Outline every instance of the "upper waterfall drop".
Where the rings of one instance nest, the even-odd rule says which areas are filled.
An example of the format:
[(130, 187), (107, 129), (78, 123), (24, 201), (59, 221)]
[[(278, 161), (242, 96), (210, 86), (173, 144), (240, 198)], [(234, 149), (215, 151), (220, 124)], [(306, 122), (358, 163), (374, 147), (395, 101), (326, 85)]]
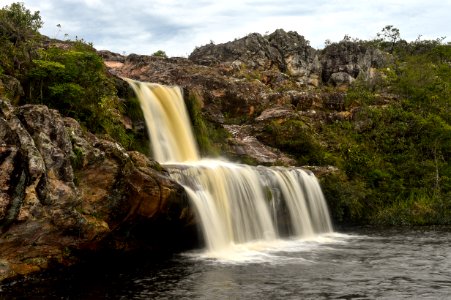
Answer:
[(150, 136), (153, 155), (155, 160), (162, 163), (173, 162), (197, 161), (201, 158), (195, 142), (181, 90), (179, 87), (168, 87), (157, 84), (140, 82), (129, 79), (125, 79), (131, 86), (139, 99), (144, 114), (147, 127)]
[(169, 173), (171, 177), (184, 187), (196, 210), (204, 236), (207, 248), (210, 253), (220, 253), (234, 245), (258, 241), (274, 241), (281, 237), (292, 236), (299, 238), (310, 238), (322, 233), (333, 232), (326, 203), (317, 180), (313, 173), (297, 168), (267, 167), (256, 167), (219, 160), (201, 159), (199, 155), (180, 88), (140, 82), (126, 79), (131, 85), (139, 99), (144, 115), (150, 136), (154, 158), (161, 163)]

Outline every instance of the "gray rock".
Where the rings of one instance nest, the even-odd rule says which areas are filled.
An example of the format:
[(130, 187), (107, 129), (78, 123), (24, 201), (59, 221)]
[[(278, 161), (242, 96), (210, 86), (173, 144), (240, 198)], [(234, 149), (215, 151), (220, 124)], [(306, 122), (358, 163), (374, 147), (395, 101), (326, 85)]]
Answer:
[(234, 41), (217, 45), (211, 44), (195, 49), (188, 59), (200, 64), (211, 66), (226, 62), (233, 64), (240, 67), (239, 69), (248, 68), (261, 71), (274, 70), (288, 74), (304, 84), (306, 84), (321, 73), (321, 65), (316, 50), (309, 46), (309, 42), (305, 40), (303, 36), (291, 31), (287, 33), (283, 29), (278, 29), (272, 34), (265, 36), (255, 33)]
[[(390, 60), (389, 55), (362, 42), (342, 41), (338, 43), (334, 43), (319, 51), (312, 48), (304, 37), (295, 32), (285, 32), (281, 28), (269, 35), (264, 36), (254, 33), (237, 40), (217, 45), (212, 43), (195, 49), (189, 57), (194, 63), (210, 66), (217, 66), (223, 64), (233, 64), (229, 71), (237, 73), (247, 69), (257, 70), (263, 73), (270, 70), (286, 74), (300, 86), (309, 86), (318, 87), (321, 83), (341, 84), (348, 83), (359, 76), (365, 81), (374, 80), (374, 70), (383, 66)], [(339, 79), (336, 74), (331, 81), (332, 74), (340, 73)], [(344, 72), (350, 76), (344, 76)]]
[[(339, 74), (346, 73), (355, 80), (359, 75), (365, 80), (370, 77), (371, 68), (379, 68), (385, 65), (388, 61), (388, 56), (380, 50), (370, 47), (362, 43), (347, 41), (341, 41), (341, 42), (331, 44), (321, 51), (322, 77), (323, 82), (328, 82), (331, 80), (332, 74), (338, 73)], [(340, 75), (341, 79), (345, 79), (343, 75)], [(331, 83), (334, 83), (334, 79), (332, 79)], [(349, 76), (347, 80), (349, 82)]]
[(356, 79), (349, 74), (345, 72), (338, 72), (336, 73), (331, 74), (329, 81), (329, 83), (333, 84), (335, 86), (348, 86)]

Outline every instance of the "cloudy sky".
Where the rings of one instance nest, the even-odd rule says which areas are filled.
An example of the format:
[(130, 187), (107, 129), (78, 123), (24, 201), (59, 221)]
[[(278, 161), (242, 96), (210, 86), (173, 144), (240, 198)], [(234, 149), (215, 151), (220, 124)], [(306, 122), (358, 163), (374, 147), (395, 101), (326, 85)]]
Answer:
[[(336, 0), (332, 1), (318, 0), (271, 0), (200, 0), (196, 1), (180, 0), (21, 0), (27, 8), (33, 11), (39, 10), (44, 23), (41, 33), (51, 37), (61, 39), (78, 37), (93, 43), (97, 49), (106, 49), (123, 54), (151, 54), (158, 50), (163, 50), (170, 56), (188, 56), (194, 48), (211, 42), (222, 43), (256, 32), (263, 34), (272, 32), (278, 28), (295, 31), (304, 36), (316, 48), (322, 48), (325, 40), (338, 41), (346, 35), (363, 39), (372, 39), (386, 25), (392, 25), (400, 29), (401, 37), (409, 41), (414, 40), (420, 35), (424, 38), (433, 39), (447, 35), (446, 42), (451, 40), (451, 28), (449, 14), (451, 10), (451, 0)], [(18, 1), (0, 0), (1, 7)], [(60, 30), (56, 24), (61, 24)]]

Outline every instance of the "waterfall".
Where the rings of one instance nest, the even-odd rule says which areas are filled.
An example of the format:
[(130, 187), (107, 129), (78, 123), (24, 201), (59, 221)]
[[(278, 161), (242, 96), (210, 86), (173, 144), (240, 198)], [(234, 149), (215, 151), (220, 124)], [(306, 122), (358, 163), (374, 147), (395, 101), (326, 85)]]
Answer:
[(200, 157), (193, 135), (187, 111), (183, 101), (182, 93), (179, 87), (170, 87), (149, 83), (143, 83), (126, 79), (134, 90), (139, 100), (145, 119), (151, 141), (151, 148), (155, 160), (162, 163), (188, 161), (198, 161)]
[(288, 235), (298, 238), (311, 237), (321, 233), (331, 232), (332, 228), (326, 203), (319, 184), (313, 173), (297, 168), (251, 166), (233, 163), (222, 160), (200, 159), (192, 131), (180, 88), (140, 82), (127, 79), (139, 99), (145, 118), (150, 137), (154, 158), (167, 169), (171, 177), (184, 187), (195, 208), (201, 224), (208, 251), (219, 251), (232, 245), (256, 241), (270, 241)]

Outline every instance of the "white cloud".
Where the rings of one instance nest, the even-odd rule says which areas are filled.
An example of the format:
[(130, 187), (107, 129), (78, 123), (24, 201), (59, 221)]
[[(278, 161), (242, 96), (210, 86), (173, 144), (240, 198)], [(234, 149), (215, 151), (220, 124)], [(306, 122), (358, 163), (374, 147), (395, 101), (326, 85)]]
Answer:
[[(72, 38), (79, 37), (91, 42), (99, 49), (107, 49), (118, 52), (149, 54), (161, 49), (171, 56), (187, 56), (194, 48), (208, 43), (212, 40), (217, 43), (226, 42), (253, 32), (271, 32), (278, 28), (296, 31), (310, 41), (312, 46), (321, 47), (326, 39), (339, 40), (346, 34), (363, 39), (371, 39), (386, 25), (393, 25), (400, 29), (402, 38), (413, 41), (420, 33), (425, 38), (434, 38), (451, 35), (447, 14), (451, 9), (450, 1), (389, 0), (369, 1), (360, 0), (310, 1), (282, 0), (278, 1), (266, 0), (230, 0), (224, 1), (202, 0), (198, 1), (160, 0), (147, 1), (143, 0), (114, 1), (98, 0), (22, 0), (30, 10), (39, 10), (45, 23), (41, 33), (54, 37), (63, 38), (65, 32)], [(17, 1), (3, 0), (1, 6)], [(56, 27), (57, 23), (62, 25), (61, 33)]]

